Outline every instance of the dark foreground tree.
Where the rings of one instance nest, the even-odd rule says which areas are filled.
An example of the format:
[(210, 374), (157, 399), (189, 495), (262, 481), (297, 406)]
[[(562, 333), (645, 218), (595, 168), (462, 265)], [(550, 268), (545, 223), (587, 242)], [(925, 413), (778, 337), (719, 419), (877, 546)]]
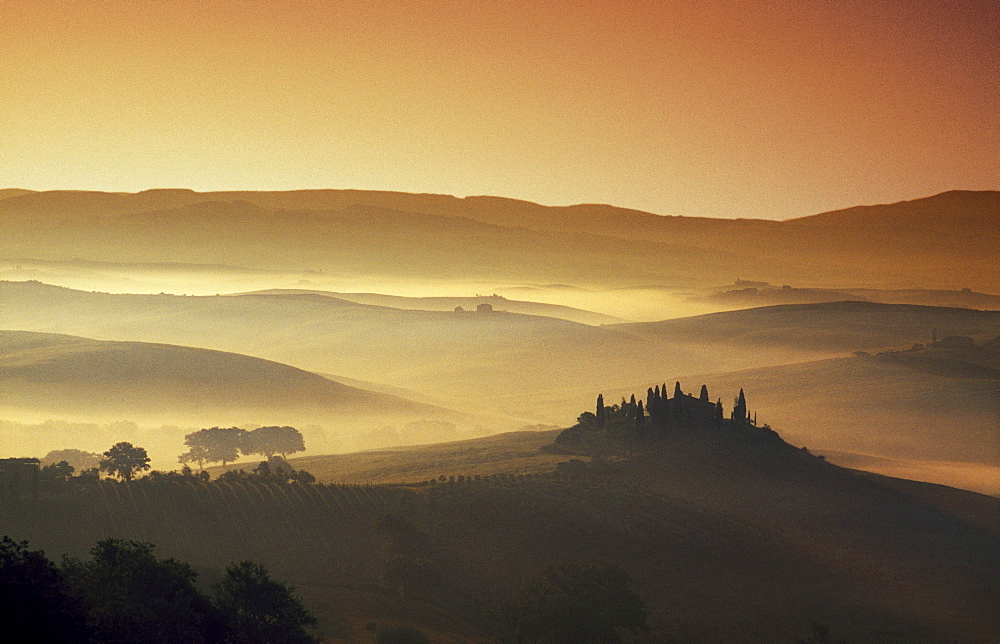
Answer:
[(119, 442), (104, 453), (99, 465), (99, 469), (126, 481), (130, 481), (136, 473), (150, 469), (148, 454), (144, 448), (134, 446), (127, 442)]
[(17, 543), (5, 536), (0, 541), (0, 640), (14, 642), (35, 643), (63, 643), (88, 641), (83, 605), (70, 596), (62, 573), (42, 552), (29, 550), (26, 542)]
[(644, 602), (631, 588), (631, 581), (627, 574), (616, 567), (604, 564), (597, 566), (581, 566), (569, 565), (550, 568), (541, 579), (526, 583), (510, 605), (509, 614), (517, 637), (522, 641), (576, 644), (621, 642), (623, 632), (646, 631), (646, 612)]
[(316, 624), (316, 619), (303, 605), (292, 588), (285, 584), (271, 579), (265, 568), (251, 561), (244, 561), (228, 567), (224, 577), (214, 586), (215, 602), (228, 621), (230, 632), (229, 641), (234, 643), (261, 644), (276, 642), (287, 644), (308, 643), (317, 641), (305, 629)]
[(245, 455), (256, 454), (269, 458), (277, 454), (284, 456), (305, 449), (303, 437), (299, 431), (293, 427), (287, 426), (270, 426), (258, 428), (245, 434), (241, 442), (241, 450)]
[(221, 641), (225, 634), (225, 625), (218, 610), (192, 585), (197, 575), (188, 564), (172, 559), (158, 559), (153, 555), (153, 544), (115, 539), (106, 539), (97, 543), (91, 551), (91, 560), (65, 559), (63, 566), (72, 594), (86, 606), (95, 641), (119, 643), (131, 642), (160, 643), (188, 642), (192, 643)]

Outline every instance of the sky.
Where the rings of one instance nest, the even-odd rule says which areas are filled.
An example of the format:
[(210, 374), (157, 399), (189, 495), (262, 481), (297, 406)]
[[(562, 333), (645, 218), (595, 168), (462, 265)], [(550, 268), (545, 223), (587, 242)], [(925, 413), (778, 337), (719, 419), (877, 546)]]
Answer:
[(993, 0), (755, 1), (363, 0), (3, 0), (0, 14), (0, 187), (129, 191), (171, 186), (198, 190), (344, 188), (516, 197), (550, 205), (604, 203), (673, 215), (784, 219), (859, 204), (896, 202), (954, 189), (1000, 189), (1000, 4)]

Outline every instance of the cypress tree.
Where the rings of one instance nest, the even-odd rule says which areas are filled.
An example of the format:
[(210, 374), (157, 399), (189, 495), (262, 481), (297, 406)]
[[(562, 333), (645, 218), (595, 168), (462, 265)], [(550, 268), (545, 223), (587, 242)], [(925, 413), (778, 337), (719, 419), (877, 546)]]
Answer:
[(744, 423), (748, 420), (745, 396), (743, 389), (741, 388), (738, 396), (735, 402), (732, 415), (732, 419), (739, 422)]
[(630, 399), (629, 404), (633, 407), (635, 407), (637, 403), (636, 402), (636, 398), (634, 394), (632, 394)]
[(667, 388), (666, 383), (663, 383), (661, 390), (661, 399), (665, 401), (668, 399)]
[(674, 394), (674, 398), (676, 399), (682, 396), (681, 386), (678, 380), (675, 384)]
[[(649, 408), (653, 406), (654, 396), (654, 391), (652, 388), (648, 388), (647, 393), (646, 403), (646, 407)], [(658, 399), (658, 390), (656, 396)]]
[(641, 434), (644, 428), (645, 424), (645, 415), (642, 400), (638, 401), (636, 414), (635, 419), (635, 424), (637, 432)]
[(704, 383), (701, 388), (700, 395), (699, 399), (703, 402), (709, 403), (709, 395), (707, 387)]
[(605, 419), (605, 410), (604, 403), (603, 394), (599, 394), (597, 399), (596, 408), (596, 417), (599, 425), (602, 425)]
[(724, 411), (722, 403), (721, 398), (717, 400), (716, 407), (716, 418), (720, 421), (724, 419)]

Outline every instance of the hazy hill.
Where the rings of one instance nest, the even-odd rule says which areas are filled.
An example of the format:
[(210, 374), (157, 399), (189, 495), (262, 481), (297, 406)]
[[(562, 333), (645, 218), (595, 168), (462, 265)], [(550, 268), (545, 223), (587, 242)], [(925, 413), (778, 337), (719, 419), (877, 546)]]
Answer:
[(740, 308), (751, 308), (774, 305), (848, 301), (850, 300), (876, 302), (887, 304), (905, 304), (987, 310), (1000, 310), (1000, 296), (976, 292), (969, 289), (956, 290), (900, 289), (895, 290), (875, 289), (825, 289), (794, 287), (787, 285), (779, 287), (767, 284), (755, 286), (737, 284), (690, 296), (692, 301), (715, 306), (721, 310)]
[[(833, 636), (850, 641), (993, 641), (997, 636), (995, 571), (1000, 563), (999, 535), (986, 526), (964, 520), (945, 496), (932, 501), (851, 473), (783, 443), (754, 444), (710, 433), (691, 435), (622, 463), (564, 465), (559, 476), (491, 477), (408, 488), (381, 486), (338, 487), (155, 482), (94, 486), (73, 496), (25, 499), (0, 516), (0, 530), (54, 555), (81, 552), (106, 534), (154, 541), (162, 556), (177, 556), (211, 571), (245, 557), (264, 563), (274, 575), (302, 587), (307, 598), (324, 612), (350, 614), (353, 637), (363, 637), (366, 621), (391, 621), (416, 605), (433, 606), (451, 625), (453, 638), (467, 642), (490, 636), (493, 611), (521, 583), (552, 564), (608, 562), (626, 570), (649, 607), (654, 641), (788, 641), (809, 636), (811, 620), (831, 627)], [(371, 602), (373, 595), (390, 591), (383, 581), (386, 559), (400, 552), (432, 562), (441, 576), (431, 589), (391, 601)], [(981, 497), (979, 506), (997, 510), (997, 500)], [(408, 453), (410, 464), (420, 460), (420, 449)], [(427, 458), (436, 459), (439, 451), (428, 447)]]
[(884, 206), (874, 206), (785, 221), (670, 217), (601, 205), (550, 207), (511, 199), (357, 191), (231, 192), (200, 193), (184, 190), (156, 190), (132, 194), (59, 191), (21, 194), (0, 200), (0, 230), (8, 241), (8, 256), (31, 258), (219, 263), (258, 268), (290, 268), (401, 276), (448, 276), (458, 279), (524, 280), (539, 283), (574, 281), (607, 286), (654, 284), (689, 286), (728, 283), (739, 277), (842, 287), (902, 287), (995, 289), (1000, 273), (992, 257), (998, 237), (1000, 192), (955, 192)]
[(306, 369), (408, 388), (448, 401), (448, 407), (480, 413), (485, 411), (530, 420), (547, 420), (534, 411), (562, 387), (594, 389), (606, 382), (633, 382), (636, 377), (656, 379), (665, 371), (710, 369), (729, 370), (763, 364), (776, 364), (801, 353), (779, 350), (768, 356), (745, 356), (722, 348), (717, 350), (651, 341), (610, 327), (594, 327), (555, 318), (500, 312), (413, 311), (366, 305), (314, 294), (221, 296), (123, 295), (85, 292), (33, 283), (0, 282), (0, 327), (87, 336), (105, 340), (132, 340), (204, 347), (262, 357)]
[(191, 347), (139, 342), (98, 341), (74, 336), (17, 331), (0, 331), (0, 406), (37, 411), (118, 417), (129, 416), (159, 416), (179, 420), (195, 416), (207, 419), (214, 415), (250, 413), (278, 416), (291, 413), (300, 417), (308, 415), (368, 416), (414, 414), (443, 417), (458, 416), (453, 412), (393, 396), (354, 388), (284, 364), (238, 354)]
[(980, 340), (989, 339), (1000, 335), (1000, 312), (910, 305), (892, 305), (869, 302), (846, 301), (837, 302), (771, 306), (655, 322), (612, 325), (612, 328), (646, 337), (681, 342), (727, 343), (737, 346), (784, 346), (838, 352), (892, 348), (909, 348), (912, 344), (929, 342), (935, 328), (940, 337), (951, 335), (968, 335)]
[(498, 295), (470, 297), (408, 297), (371, 293), (341, 293), (325, 291), (294, 289), (269, 289), (245, 294), (243, 295), (287, 295), (310, 294), (332, 297), (352, 302), (407, 310), (452, 311), (459, 307), (469, 311), (475, 311), (480, 304), (487, 304), (497, 311), (502, 311), (557, 318), (590, 325), (610, 324), (623, 321), (611, 316), (566, 306), (508, 299)]

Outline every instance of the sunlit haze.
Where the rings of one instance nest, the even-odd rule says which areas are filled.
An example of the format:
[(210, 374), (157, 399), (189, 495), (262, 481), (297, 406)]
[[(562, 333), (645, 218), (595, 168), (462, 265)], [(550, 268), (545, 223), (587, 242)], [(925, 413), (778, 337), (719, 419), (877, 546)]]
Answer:
[(953, 189), (996, 189), (999, 161), (1000, 5), (989, 0), (946, 2), (559, 2), (540, 0), (496, 3), (392, 0), (354, 1), (127, 2), (10, 0), (0, 5), (0, 88), (0, 187), (134, 191), (158, 187), (183, 187), (197, 190), (350, 188), (514, 197), (551, 205), (606, 203), (664, 214), (785, 219), (863, 203), (887, 203)]

